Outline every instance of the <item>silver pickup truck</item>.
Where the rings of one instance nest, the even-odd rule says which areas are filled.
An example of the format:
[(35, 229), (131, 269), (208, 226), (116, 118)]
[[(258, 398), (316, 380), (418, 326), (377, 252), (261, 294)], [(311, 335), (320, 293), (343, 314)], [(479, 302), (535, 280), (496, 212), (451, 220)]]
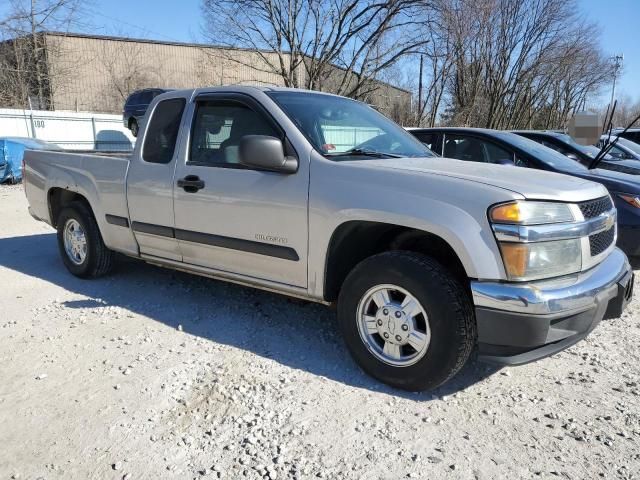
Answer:
[(63, 262), (71, 273), (87, 279), (108, 273), (116, 252), (164, 266), (337, 306), (339, 328), (354, 359), (367, 373), (388, 384), (413, 391), (434, 388), (454, 376), (476, 350), (480, 359), (514, 365), (551, 355), (586, 337), (603, 318), (619, 317), (632, 295), (632, 273), (625, 255), (616, 248), (616, 211), (605, 188), (599, 184), (552, 173), (437, 158), (403, 129), (363, 103), (328, 94), (280, 88), (224, 87), (169, 92), (156, 98), (150, 106), (131, 158), (33, 151), (26, 153), (25, 179), (30, 215), (55, 227)]

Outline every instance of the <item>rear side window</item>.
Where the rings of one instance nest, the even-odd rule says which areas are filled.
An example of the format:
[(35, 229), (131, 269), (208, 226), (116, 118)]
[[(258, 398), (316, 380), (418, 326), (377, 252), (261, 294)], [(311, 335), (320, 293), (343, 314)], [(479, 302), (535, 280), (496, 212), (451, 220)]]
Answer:
[(514, 161), (514, 155), (508, 151), (490, 142), (484, 142), (486, 157), (487, 155), (487, 160), (491, 163), (499, 163), (502, 161)]
[(501, 161), (513, 161), (514, 157), (512, 153), (488, 141), (473, 137), (468, 137), (460, 135), (448, 134), (446, 136), (444, 156), (446, 157), (469, 161), (489, 163), (501, 163)]
[(481, 141), (473, 137), (464, 137), (460, 135), (447, 134), (445, 138), (444, 157), (477, 162), (486, 162)]
[(165, 164), (170, 163), (173, 157), (179, 129), (180, 123), (186, 102), (183, 98), (164, 100), (158, 103), (150, 119), (145, 136), (142, 158), (145, 162)]

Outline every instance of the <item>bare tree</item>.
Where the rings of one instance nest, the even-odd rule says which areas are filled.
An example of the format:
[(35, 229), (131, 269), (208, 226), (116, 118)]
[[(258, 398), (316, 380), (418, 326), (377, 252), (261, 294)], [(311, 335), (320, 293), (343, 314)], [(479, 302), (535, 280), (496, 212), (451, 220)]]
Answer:
[(261, 73), (277, 75), (283, 85), (329, 91), (357, 98), (365, 98), (375, 86), (372, 82), (383, 70), (393, 65), (402, 57), (418, 51), (427, 42), (418, 26), (422, 21), (420, 6), (425, 4), (424, 0), (257, 0), (201, 0), (204, 17), (203, 33), (212, 43), (256, 51), (257, 58), (247, 63), (246, 56), (234, 55), (233, 50), (220, 50), (227, 60)]
[(47, 64), (47, 55), (55, 55), (50, 51), (45, 51), (46, 47), (43, 32), (48, 30), (67, 31), (70, 25), (78, 18), (79, 12), (80, 0), (10, 0), (7, 16), (0, 21), (0, 34), (2, 42), (0, 46), (0, 63), (3, 67), (0, 71), (0, 97), (5, 105), (24, 106), (33, 99), (39, 108), (50, 108), (52, 84)]
[[(627, 127), (640, 113), (640, 97), (634, 101), (629, 95), (619, 95), (617, 101), (613, 117), (612, 124), (613, 127)], [(605, 118), (605, 114), (609, 114), (607, 105), (600, 107), (594, 107), (588, 108), (588, 110), (599, 114), (601, 118)]]
[(452, 124), (496, 128), (531, 127), (550, 128), (563, 127), (571, 115), (584, 106), (587, 96), (595, 94), (603, 84), (607, 75), (602, 53), (598, 43), (598, 28), (582, 19), (575, 0), (433, 0), (431, 11), (433, 28), (425, 57), (428, 61), (428, 87), (421, 111), (429, 110), (431, 114), (424, 122), (430, 125), (435, 122), (434, 112), (440, 111), (444, 92), (448, 105), (443, 117), (444, 121)]

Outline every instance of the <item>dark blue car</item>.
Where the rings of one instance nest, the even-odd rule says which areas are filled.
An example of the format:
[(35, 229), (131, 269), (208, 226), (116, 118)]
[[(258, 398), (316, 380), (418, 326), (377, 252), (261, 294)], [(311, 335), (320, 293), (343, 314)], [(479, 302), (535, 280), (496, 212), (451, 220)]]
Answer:
[(607, 188), (613, 199), (618, 212), (618, 245), (628, 256), (640, 256), (640, 183), (637, 176), (610, 170), (596, 168), (592, 170), (560, 153), (534, 141), (515, 134), (503, 131), (468, 128), (448, 128), (411, 129), (410, 132), (435, 152), (445, 157), (471, 161), (506, 164), (551, 171), (575, 176), (600, 183)]
[[(562, 154), (587, 166), (591, 164), (600, 151), (600, 149), (592, 145), (582, 145), (576, 142), (571, 136), (561, 133), (545, 131), (512, 131), (521, 136), (528, 138), (544, 145)], [(599, 163), (599, 168), (609, 170), (636, 175), (640, 175), (640, 161), (633, 159), (619, 158), (608, 153)]]
[(137, 137), (141, 121), (144, 116), (149, 105), (155, 97), (170, 90), (157, 88), (150, 88), (136, 91), (129, 95), (125, 103), (123, 111), (123, 124), (131, 131), (133, 136)]

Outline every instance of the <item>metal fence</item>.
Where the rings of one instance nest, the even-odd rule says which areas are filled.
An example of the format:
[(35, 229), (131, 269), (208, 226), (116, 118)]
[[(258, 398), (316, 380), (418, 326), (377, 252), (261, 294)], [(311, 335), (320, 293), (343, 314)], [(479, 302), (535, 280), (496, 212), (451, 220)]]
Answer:
[(12, 109), (0, 109), (0, 136), (11, 136), (35, 138), (56, 144), (63, 148), (73, 150), (91, 150), (130, 151), (135, 143), (135, 139), (123, 124), (121, 115), (73, 112)]

